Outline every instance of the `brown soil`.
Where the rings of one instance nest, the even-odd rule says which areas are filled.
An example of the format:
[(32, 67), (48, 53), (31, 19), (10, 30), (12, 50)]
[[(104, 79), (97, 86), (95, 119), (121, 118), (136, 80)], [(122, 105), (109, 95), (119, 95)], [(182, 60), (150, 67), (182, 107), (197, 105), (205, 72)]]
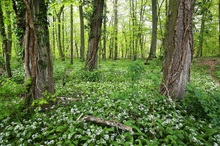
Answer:
[(220, 63), (220, 59), (218, 58), (204, 58), (206, 59), (202, 58), (204, 59), (199, 59), (198, 61), (198, 65), (205, 65), (209, 66), (209, 70), (208, 71), (209, 73), (216, 82), (220, 85), (220, 82), (216, 77), (214, 73), (215, 66), (219, 61)]

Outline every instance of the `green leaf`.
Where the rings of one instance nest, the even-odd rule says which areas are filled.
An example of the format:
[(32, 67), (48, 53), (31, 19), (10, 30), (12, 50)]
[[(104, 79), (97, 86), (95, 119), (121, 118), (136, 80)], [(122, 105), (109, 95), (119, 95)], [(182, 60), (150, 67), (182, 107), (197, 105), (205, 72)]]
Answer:
[(55, 135), (48, 135), (47, 138), (49, 140), (56, 139), (58, 137)]
[(59, 126), (56, 128), (56, 132), (60, 132), (61, 133), (65, 131), (66, 131), (66, 125), (62, 125), (64, 126)]

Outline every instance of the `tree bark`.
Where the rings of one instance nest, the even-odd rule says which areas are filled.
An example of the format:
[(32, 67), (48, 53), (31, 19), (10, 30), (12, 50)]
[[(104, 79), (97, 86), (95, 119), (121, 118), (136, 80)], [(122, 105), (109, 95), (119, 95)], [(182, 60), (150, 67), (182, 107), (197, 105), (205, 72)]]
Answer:
[(153, 60), (151, 59), (156, 58), (156, 54), (157, 40), (157, 28), (158, 20), (157, 9), (157, 5), (158, 1), (156, 0), (152, 0), (152, 36), (151, 41), (150, 52), (148, 57), (145, 63), (147, 63), (148, 60)]
[[(14, 2), (14, 8), (17, 12), (18, 24), (22, 30), (22, 36), (20, 40), (25, 52), (24, 55), (24, 60), (25, 80), (27, 87), (28, 92), (26, 100), (28, 106), (31, 104), (32, 100), (37, 99), (43, 97), (43, 93), (47, 91), (52, 94), (54, 93), (53, 70), (49, 42), (49, 34), (47, 18), (47, 6), (44, 0), (19, 0)], [(20, 6), (24, 6), (24, 9), (20, 9)], [(16, 5), (19, 3), (22, 5)]]
[(218, 38), (219, 44), (219, 57), (220, 55), (220, 0), (218, 2), (218, 21), (219, 25), (218, 23), (219, 27), (219, 34)]
[(106, 60), (106, 50), (107, 36), (107, 5), (105, 0), (104, 7), (104, 19), (103, 26), (104, 24), (103, 31), (103, 46), (102, 59), (105, 60)]
[(62, 61), (66, 60), (65, 59), (65, 58), (62, 47), (61, 40), (61, 15), (63, 11), (64, 7), (65, 6), (61, 6), (61, 7), (57, 15), (58, 23), (58, 32), (57, 36), (58, 34), (57, 38), (58, 44), (59, 55)]
[[(4, 57), (5, 67), (7, 74), (8, 77), (12, 77), (11, 67), (10, 66), (11, 50), (11, 43), (12, 45), (11, 38), (11, 25), (8, 26), (8, 38), (6, 34), (6, 29), (5, 29), (6, 27), (4, 23), (4, 18), (2, 8), (1, 1), (0, 3), (0, 31), (2, 38), (2, 42), (3, 40), (2, 45), (3, 53)], [(8, 15), (8, 10), (6, 11), (7, 15)], [(10, 19), (10, 18), (11, 17), (7, 18)], [(10, 17), (10, 14), (9, 15)]]
[(80, 43), (81, 41), (80, 48), (80, 60), (83, 61), (85, 60), (84, 54), (85, 48), (85, 44), (84, 29), (84, 20), (83, 9), (82, 5), (83, 6), (82, 0), (80, 0), (79, 10), (80, 22)]
[(178, 1), (174, 0), (170, 0), (169, 3), (173, 5), (169, 7), (169, 15), (167, 23), (167, 29), (165, 41), (165, 54), (163, 68), (163, 78), (161, 88), (161, 93), (164, 95), (169, 97), (173, 99), (182, 99), (185, 92), (185, 88), (190, 79), (190, 68), (193, 56), (193, 45), (192, 24), (193, 4), (194, 0), (180, 0)]
[(118, 58), (118, 0), (114, 0), (114, 60), (117, 60)]
[(92, 71), (96, 68), (98, 67), (96, 66), (97, 58), (98, 46), (101, 34), (102, 18), (103, 14), (104, 0), (94, 0), (93, 3), (93, 13), (91, 18), (90, 19), (90, 29), (89, 40), (87, 56), (86, 60), (85, 67), (87, 70)]
[(70, 41), (71, 47), (70, 52), (71, 50), (70, 57), (70, 64), (73, 64), (73, 42), (74, 44), (73, 39), (73, 5), (71, 5), (70, 8), (70, 26), (71, 24), (70, 28), (71, 26), (70, 30), (71, 28), (70, 34), (71, 32), (70, 37)]
[(219, 55), (220, 57), (220, 0), (218, 2), (218, 21), (219, 25), (218, 23), (219, 28), (218, 26), (219, 31), (218, 32), (219, 34), (218, 34), (219, 48)]

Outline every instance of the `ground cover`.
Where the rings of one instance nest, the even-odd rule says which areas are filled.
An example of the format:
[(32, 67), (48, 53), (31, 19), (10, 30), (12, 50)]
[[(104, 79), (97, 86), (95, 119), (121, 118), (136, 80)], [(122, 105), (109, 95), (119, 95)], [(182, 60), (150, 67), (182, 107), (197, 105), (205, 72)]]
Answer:
[[(142, 60), (134, 62), (127, 60), (120, 60), (116, 61), (99, 62), (99, 69), (92, 72), (88, 72), (82, 69), (84, 64), (78, 61), (69, 66), (67, 62), (56, 61), (54, 67), (54, 77), (56, 85), (56, 96), (58, 104), (48, 107), (41, 107), (46, 101), (37, 101), (35, 106), (38, 106), (31, 115), (24, 110), (20, 110), (23, 104), (22, 100), (23, 86), (21, 69), (14, 70), (15, 77), (10, 80), (1, 79), (1, 113), (7, 113), (2, 116), (0, 124), (0, 145), (102, 145), (205, 145), (214, 145), (216, 146), (220, 144), (220, 125), (219, 121), (220, 109), (220, 90), (218, 82), (214, 79), (209, 71), (209, 66), (202, 64), (197, 60), (194, 61), (191, 73), (191, 82), (187, 88), (187, 94), (184, 101), (180, 102), (175, 102), (170, 100), (166, 97), (160, 95), (159, 90), (162, 75), (161, 68), (162, 62), (159, 60), (155, 60), (145, 67)], [(218, 79), (218, 61), (212, 69)], [(8, 99), (14, 99), (6, 105), (2, 104), (9, 101), (3, 100), (6, 94)], [(55, 97), (46, 94), (48, 100)], [(5, 93), (13, 91), (10, 96)], [(13, 115), (9, 116), (11, 111), (13, 111)], [(13, 110), (7, 111), (8, 107)]]

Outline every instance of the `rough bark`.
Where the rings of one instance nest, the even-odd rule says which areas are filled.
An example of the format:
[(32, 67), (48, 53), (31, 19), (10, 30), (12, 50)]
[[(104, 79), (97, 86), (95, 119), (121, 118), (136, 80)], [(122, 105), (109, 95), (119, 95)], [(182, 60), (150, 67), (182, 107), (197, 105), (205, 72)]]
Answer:
[(90, 19), (90, 29), (89, 40), (87, 56), (86, 61), (85, 68), (90, 71), (92, 71), (96, 68), (98, 67), (96, 66), (97, 58), (98, 46), (101, 34), (102, 18), (103, 14), (104, 0), (94, 0), (93, 3), (93, 13), (91, 18)]
[[(27, 104), (29, 105), (33, 99), (37, 99), (43, 97), (43, 92), (47, 91), (52, 94), (54, 93), (53, 70), (50, 50), (49, 45), (49, 34), (47, 20), (47, 7), (44, 0), (23, 0), (23, 2), (19, 1), (21, 5), (24, 8), (21, 12), (18, 7), (17, 2), (14, 3), (14, 7), (17, 12), (19, 12), (15, 14), (24, 14), (22, 15), (17, 15), (18, 20), (24, 20), (26, 21), (18, 21), (18, 24), (25, 25), (21, 27), (23, 33), (20, 41), (24, 49), (24, 61), (25, 79), (27, 87), (28, 92), (27, 97)], [(19, 22), (24, 22), (20, 24)]]
[(169, 3), (173, 5), (169, 7), (169, 15), (167, 23), (167, 29), (165, 41), (165, 54), (163, 66), (163, 79), (161, 87), (161, 93), (173, 99), (177, 98), (178, 99), (182, 99), (185, 92), (185, 88), (190, 79), (190, 68), (192, 60), (193, 54), (193, 43), (192, 28), (193, 0), (180, 0), (178, 1), (174, 0), (170, 0)]

